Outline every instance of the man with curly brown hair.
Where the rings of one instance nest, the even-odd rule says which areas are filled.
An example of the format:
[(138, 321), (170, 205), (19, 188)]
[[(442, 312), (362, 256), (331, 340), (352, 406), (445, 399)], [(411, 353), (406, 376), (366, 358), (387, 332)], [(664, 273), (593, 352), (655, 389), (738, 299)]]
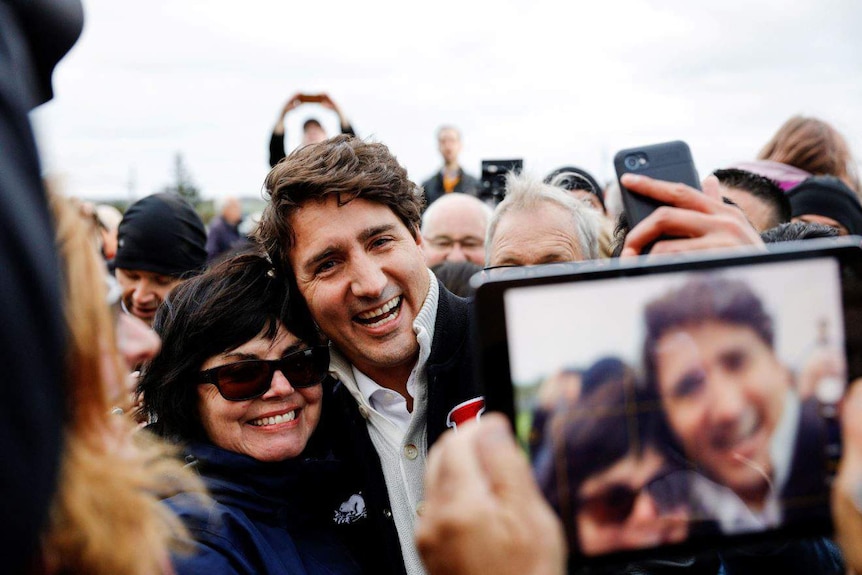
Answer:
[(481, 411), (483, 404), (474, 378), (469, 346), (470, 315), (466, 301), (449, 293), (426, 267), (420, 231), (421, 193), (385, 145), (342, 136), (296, 150), (271, 171), (264, 184), (270, 199), (256, 233), (280, 274), (303, 296), (316, 322), (333, 346), (330, 372), (336, 379), (333, 405), (327, 408), (329, 429), (343, 450), (339, 456), (356, 459), (356, 467), (366, 473), (364, 495), (368, 518), (376, 533), (380, 566), (376, 572), (424, 573), (412, 536), (417, 513), (424, 496), (422, 478), (427, 450), (446, 428), (464, 421), (461, 415)]

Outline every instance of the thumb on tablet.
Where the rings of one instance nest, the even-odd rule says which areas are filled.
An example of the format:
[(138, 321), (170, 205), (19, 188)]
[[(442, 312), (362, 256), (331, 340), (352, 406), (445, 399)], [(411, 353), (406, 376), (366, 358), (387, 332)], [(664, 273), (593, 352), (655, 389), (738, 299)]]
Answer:
[(507, 498), (511, 496), (514, 500), (521, 501), (528, 495), (532, 497), (540, 497), (538, 490), (526, 458), (517, 445), (508, 422), (504, 417), (498, 414), (487, 414), (479, 422), (478, 450), (480, 462), (485, 472), (492, 491), (500, 497)]

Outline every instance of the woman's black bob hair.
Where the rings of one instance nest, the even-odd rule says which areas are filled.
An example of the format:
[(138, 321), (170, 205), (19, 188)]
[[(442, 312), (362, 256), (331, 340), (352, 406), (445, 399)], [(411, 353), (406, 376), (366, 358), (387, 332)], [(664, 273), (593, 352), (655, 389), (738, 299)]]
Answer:
[(323, 342), (302, 298), (288, 286), (293, 284), (276, 275), (269, 259), (256, 250), (237, 255), (221, 262), (202, 274), (182, 283), (171, 292), (157, 312), (152, 326), (162, 340), (161, 352), (143, 368), (138, 390), (143, 396), (143, 415), (156, 423), (149, 427), (158, 434), (180, 441), (206, 440), (199, 414), (197, 385), (200, 368), (207, 359), (234, 349), (259, 335), (272, 339), (276, 335), (279, 321), (292, 333), (311, 346)]

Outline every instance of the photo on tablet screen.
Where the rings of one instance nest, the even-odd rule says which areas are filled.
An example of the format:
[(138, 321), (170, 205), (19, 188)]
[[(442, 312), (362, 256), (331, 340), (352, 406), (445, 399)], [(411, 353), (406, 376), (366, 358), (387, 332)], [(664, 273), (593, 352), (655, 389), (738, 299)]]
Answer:
[(747, 534), (829, 518), (829, 479), (835, 459), (836, 407), (846, 380), (840, 270), (836, 258), (816, 258), (724, 268), (518, 287), (506, 290), (503, 296), (511, 378), (515, 389), (515, 428), (527, 445), (539, 486), (564, 523), (572, 548), (582, 555), (593, 556), (727, 535)]

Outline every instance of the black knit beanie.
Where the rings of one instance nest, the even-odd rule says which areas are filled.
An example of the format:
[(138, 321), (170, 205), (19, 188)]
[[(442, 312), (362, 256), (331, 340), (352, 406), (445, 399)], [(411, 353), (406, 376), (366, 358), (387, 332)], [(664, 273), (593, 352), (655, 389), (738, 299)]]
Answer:
[(187, 201), (174, 193), (160, 193), (145, 197), (131, 205), (126, 211), (118, 229), (118, 247), (114, 262), (115, 268), (147, 271), (177, 277), (198, 274), (206, 264), (206, 230), (199, 216)]
[(796, 217), (811, 214), (828, 217), (840, 223), (853, 235), (862, 235), (862, 205), (854, 192), (843, 182), (839, 179), (831, 176), (812, 176), (786, 192), (790, 202), (792, 211), (792, 217)]
[[(591, 193), (597, 197), (603, 208), (605, 208), (604, 197), (604, 193), (602, 188), (597, 181), (590, 173), (583, 169), (571, 166), (567, 166), (556, 169), (545, 177), (544, 183), (558, 186), (568, 191), (582, 190)], [(563, 173), (575, 174), (566, 178), (558, 178)], [(556, 177), (559, 179), (556, 183), (552, 183)]]

